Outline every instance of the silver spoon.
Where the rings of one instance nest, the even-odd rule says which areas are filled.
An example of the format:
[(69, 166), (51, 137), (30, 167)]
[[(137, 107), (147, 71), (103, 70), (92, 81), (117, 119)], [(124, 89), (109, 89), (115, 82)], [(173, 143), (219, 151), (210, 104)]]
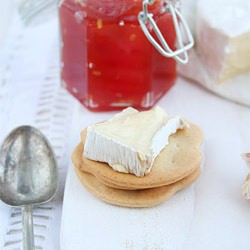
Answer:
[(23, 235), (23, 244), (24, 250), (34, 250), (33, 218), (33, 205), (44, 203), (50, 200), (56, 192), (58, 181), (58, 173), (56, 161), (52, 150), (48, 141), (40, 131), (30, 126), (22, 126), (13, 130), (4, 141), (0, 149), (0, 199), (5, 203), (11, 206), (22, 207)]

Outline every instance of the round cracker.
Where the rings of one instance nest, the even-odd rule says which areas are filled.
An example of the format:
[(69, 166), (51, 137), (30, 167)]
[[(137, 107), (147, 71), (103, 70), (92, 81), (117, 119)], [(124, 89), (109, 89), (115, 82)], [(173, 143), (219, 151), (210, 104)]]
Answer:
[(84, 144), (86, 136), (86, 129), (81, 133), (82, 143), (77, 146), (72, 155), (72, 160), (74, 165), (79, 167), (83, 171), (93, 175), (101, 182), (108, 186), (122, 189), (133, 190), (165, 186), (178, 181), (189, 175), (201, 166), (202, 155), (200, 151), (200, 146), (203, 140), (203, 134), (199, 127), (191, 123), (190, 128), (186, 128), (182, 130), (179, 130), (169, 138), (169, 143), (161, 152), (155, 160), (154, 164), (150, 173), (146, 176), (140, 177), (130, 174), (122, 173), (115, 171), (106, 163), (93, 161), (83, 157)]
[(81, 171), (79, 168), (75, 167), (76, 174), (81, 182), (86, 188), (88, 191), (98, 198), (108, 203), (115, 205), (127, 207), (150, 207), (158, 205), (164, 202), (172, 197), (175, 193), (189, 185), (195, 181), (199, 177), (200, 173), (200, 168), (196, 169), (193, 173), (179, 181), (175, 183), (169, 185), (153, 188), (137, 190), (124, 190), (112, 188), (105, 185), (100, 182), (91, 174)]

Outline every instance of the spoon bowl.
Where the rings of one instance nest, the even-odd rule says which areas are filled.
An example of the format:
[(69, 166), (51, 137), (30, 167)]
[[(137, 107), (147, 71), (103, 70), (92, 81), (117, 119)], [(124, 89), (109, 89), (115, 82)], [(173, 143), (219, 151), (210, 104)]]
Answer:
[(5, 139), (0, 149), (0, 199), (5, 203), (11, 206), (22, 207), (23, 215), (24, 249), (34, 249), (33, 225), (32, 212), (32, 206), (35, 205), (47, 202), (53, 197), (56, 191), (58, 183), (58, 173), (56, 161), (50, 145), (48, 141), (42, 133), (36, 128), (29, 126), (22, 126), (13, 130)]

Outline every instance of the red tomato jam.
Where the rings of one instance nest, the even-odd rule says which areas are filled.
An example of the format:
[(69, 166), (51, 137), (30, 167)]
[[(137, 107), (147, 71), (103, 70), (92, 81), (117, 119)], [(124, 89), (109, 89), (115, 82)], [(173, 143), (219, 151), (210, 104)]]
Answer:
[[(62, 45), (61, 50), (61, 58), (62, 62), (61, 75), (63, 85), (83, 104), (89, 109), (95, 111), (113, 110), (132, 106), (141, 110), (148, 109), (152, 107), (169, 89), (174, 84), (176, 76), (176, 61), (172, 58), (167, 58), (161, 55), (153, 46), (146, 37), (141, 28), (138, 19), (138, 14), (142, 9), (142, 0), (63, 0), (59, 6)], [(173, 50), (175, 45), (176, 35), (171, 15), (167, 12), (160, 14), (163, 6), (163, 0), (155, 0), (155, 3), (149, 7), (149, 12), (153, 13), (155, 21), (169, 45)], [(151, 34), (155, 37), (153, 30)]]

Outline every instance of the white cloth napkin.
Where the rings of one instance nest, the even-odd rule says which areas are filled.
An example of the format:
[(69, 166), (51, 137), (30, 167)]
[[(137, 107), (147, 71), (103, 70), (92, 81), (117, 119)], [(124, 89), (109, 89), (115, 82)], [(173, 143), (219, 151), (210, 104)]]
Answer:
[(5, 42), (5, 37), (7, 36), (10, 24), (11, 23), (14, 10), (15, 4), (14, 0), (10, 0), (8, 1), (1, 1), (0, 16), (0, 51), (3, 47)]
[[(60, 181), (58, 191), (53, 201), (46, 204), (34, 207), (34, 228), (36, 249), (55, 250), (60, 249), (59, 242), (59, 237), (62, 201), (64, 189), (64, 183), (69, 159), (67, 147), (69, 129), (71, 125), (70, 121), (72, 97), (66, 91), (60, 87), (59, 72), (59, 55), (58, 51), (59, 47), (58, 23), (56, 18), (38, 26), (25, 28), (19, 20), (16, 14), (6, 40), (6, 45), (2, 53), (0, 81), (0, 142), (14, 128), (20, 125), (28, 124), (36, 127), (42, 131), (47, 137), (51, 143), (55, 152), (58, 163), (60, 176)], [(4, 203), (0, 203), (0, 249), (8, 250), (13, 249), (22, 249), (22, 233), (21, 214), (20, 209), (7, 207)]]

